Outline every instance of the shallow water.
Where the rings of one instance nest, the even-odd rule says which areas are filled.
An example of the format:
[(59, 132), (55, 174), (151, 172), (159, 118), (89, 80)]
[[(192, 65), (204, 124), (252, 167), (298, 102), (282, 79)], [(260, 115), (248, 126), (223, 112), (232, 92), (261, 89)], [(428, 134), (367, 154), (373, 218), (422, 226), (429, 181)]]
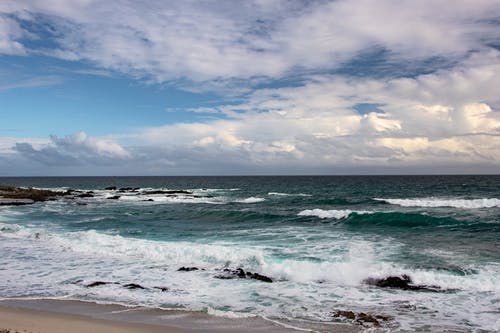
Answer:
[[(0, 297), (70, 298), (160, 308), (202, 311), (219, 316), (240, 317), (293, 318), (297, 321), (331, 322), (336, 309), (387, 315), (395, 318), (382, 326), (387, 330), (445, 329), (463, 331), (500, 331), (500, 176), (414, 176), (410, 177), (112, 177), (90, 178), (0, 178), (0, 184), (57, 189), (77, 189), (94, 192), (94, 198), (65, 199), (18, 207), (0, 207)], [(416, 284), (436, 286), (447, 292), (429, 292), (379, 288), (367, 285), (365, 279), (408, 274)], [(271, 277), (275, 282), (267, 283), (251, 279), (216, 279), (223, 268), (239, 268)], [(146, 193), (160, 190), (185, 190), (193, 192), (174, 195)], [(109, 186), (141, 188), (135, 191), (103, 190)], [(123, 284), (138, 283), (148, 289), (127, 290)], [(92, 288), (84, 286), (94, 281), (117, 282)], [(176, 271), (183, 266), (197, 266), (200, 270), (189, 272)], [(167, 292), (153, 287), (168, 287)], [(119, 200), (107, 199), (120, 194)]]

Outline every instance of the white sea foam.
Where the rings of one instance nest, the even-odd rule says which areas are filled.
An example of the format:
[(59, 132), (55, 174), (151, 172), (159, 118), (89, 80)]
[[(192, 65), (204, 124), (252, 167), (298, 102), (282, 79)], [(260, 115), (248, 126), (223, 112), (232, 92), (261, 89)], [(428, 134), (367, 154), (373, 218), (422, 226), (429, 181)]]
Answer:
[(248, 204), (262, 202), (266, 200), (264, 198), (254, 197), (250, 197), (248, 198), (236, 200), (233, 202), (242, 203), (246, 203)]
[(386, 202), (395, 205), (406, 207), (428, 207), (432, 208), (439, 207), (448, 207), (468, 209), (489, 208), (496, 207), (500, 207), (500, 199), (494, 198), (470, 199), (448, 198), (444, 198), (429, 197), (425, 198), (414, 198), (410, 199), (388, 198), (374, 198), (374, 200)]
[(304, 210), (298, 213), (298, 216), (315, 216), (323, 219), (327, 218), (331, 218), (340, 219), (345, 218), (354, 213), (359, 214), (368, 214), (372, 212), (366, 211), (353, 211), (348, 209), (344, 210), (329, 210), (317, 209), (313, 209), (311, 210)]
[(294, 196), (309, 197), (313, 195), (302, 193), (295, 193), (297, 194), (291, 193), (273, 192), (269, 192), (268, 195), (271, 196)]

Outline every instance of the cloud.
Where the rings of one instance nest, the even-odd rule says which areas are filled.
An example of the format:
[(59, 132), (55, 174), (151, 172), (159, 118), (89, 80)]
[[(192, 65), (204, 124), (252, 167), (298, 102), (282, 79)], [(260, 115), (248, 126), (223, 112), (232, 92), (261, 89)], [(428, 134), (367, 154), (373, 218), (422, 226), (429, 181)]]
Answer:
[(12, 149), (23, 157), (29, 160), (33, 160), (45, 165), (52, 166), (70, 166), (86, 164), (95, 165), (108, 165), (112, 164), (117, 165), (130, 158), (131, 156), (127, 150), (117, 143), (111, 140), (94, 138), (90, 137), (84, 132), (80, 132), (72, 135), (61, 138), (51, 135), (49, 143), (38, 148), (35, 148), (32, 143), (24, 142), (16, 142)]
[[(495, 20), (500, 12), (500, 4), (496, 1), (459, 1), (450, 6), (448, 1), (331, 1), (291, 2), (287, 1), (203, 2), (111, 1), (82, 0), (69, 2), (53, 1), (26, 1), (8, 0), (0, 3), (0, 12), (40, 25), (50, 25), (55, 32), (44, 36), (56, 44), (55, 48), (36, 51), (64, 59), (89, 61), (100, 67), (159, 82), (182, 80), (213, 83), (229, 80), (265, 77), (280, 78), (300, 70), (313, 71), (338, 68), (348, 61), (370, 49), (384, 49), (387, 56), (397, 61), (403, 66), (411, 60), (445, 57), (450, 61), (464, 58), (472, 50), (481, 50), (498, 41), (498, 25)], [(4, 19), (11, 28), (2, 28), (9, 44), (25, 49), (18, 40), (21, 32), (18, 24), (11, 19)]]
[(26, 54), (26, 50), (24, 46), (18, 41), (24, 34), (22, 29), (18, 23), (14, 20), (8, 17), (2, 15), (0, 10), (0, 54), (15, 55), (22, 55)]

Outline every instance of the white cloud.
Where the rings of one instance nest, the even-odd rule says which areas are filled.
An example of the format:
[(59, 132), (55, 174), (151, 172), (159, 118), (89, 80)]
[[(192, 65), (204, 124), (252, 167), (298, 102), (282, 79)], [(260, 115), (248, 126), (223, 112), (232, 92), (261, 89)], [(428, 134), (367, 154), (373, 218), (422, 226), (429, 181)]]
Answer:
[(131, 158), (131, 154), (127, 150), (117, 143), (111, 140), (103, 138), (97, 138), (89, 137), (85, 132), (79, 132), (72, 135), (61, 138), (54, 136), (50, 136), (50, 142), (44, 145), (39, 145), (36, 148), (32, 143), (22, 140), (18, 140), (12, 148), (12, 149), (25, 158), (31, 159), (46, 165), (64, 165), (69, 166), (83, 164), (92, 164), (96, 165), (105, 164), (113, 164), (117, 165), (123, 161)]
[(24, 35), (23, 31), (19, 25), (16, 21), (8, 17), (2, 16), (0, 10), (0, 54), (15, 55), (22, 55), (26, 54), (26, 50), (24, 46), (18, 40)]
[[(440, 56), (460, 60), (472, 50), (484, 49), (488, 43), (498, 41), (498, 25), (490, 23), (499, 15), (500, 5), (498, 1), (457, 1), (451, 6), (448, 1), (376, 1), (372, 0), (319, 2), (259, 1), (230, 2), (210, 1), (205, 2), (114, 1), (94, 1), (90, 0), (66, 1), (7, 0), (0, 3), (0, 11), (39, 23), (47, 20), (57, 31), (56, 41), (60, 47), (45, 52), (65, 59), (90, 61), (101, 67), (120, 71), (134, 76), (150, 78), (158, 82), (183, 79), (197, 82), (232, 79), (264, 76), (274, 78), (281, 77), (298, 69), (314, 70), (335, 68), (359, 54), (374, 47), (387, 50), (389, 56), (402, 61)], [(17, 26), (7, 30), (9, 45), (16, 45), (18, 36)], [(8, 19), (10, 27), (16, 23)]]

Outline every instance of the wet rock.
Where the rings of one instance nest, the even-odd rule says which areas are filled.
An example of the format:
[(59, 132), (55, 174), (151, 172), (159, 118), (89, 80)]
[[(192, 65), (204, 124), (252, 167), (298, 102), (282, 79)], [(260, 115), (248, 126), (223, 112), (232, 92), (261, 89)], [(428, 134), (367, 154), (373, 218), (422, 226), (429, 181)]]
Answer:
[(143, 192), (144, 195), (148, 195), (165, 194), (169, 195), (188, 194), (194, 194), (190, 191), (182, 190), (154, 190), (152, 191), (147, 191)]
[(134, 189), (131, 187), (123, 187), (125, 188), (120, 188), (119, 191), (122, 192), (131, 191)]
[(366, 284), (382, 288), (392, 288), (405, 290), (424, 291), (428, 291), (435, 292), (444, 291), (438, 286), (414, 285), (412, 279), (408, 275), (404, 274), (400, 276), (388, 276), (390, 277), (375, 279), (377, 278), (369, 278), (364, 281)]
[(356, 314), (353, 311), (337, 310), (334, 314), (333, 316), (339, 318), (344, 318), (348, 319), (353, 320), (356, 318)]
[(117, 200), (121, 197), (119, 195), (115, 195), (115, 196), (108, 197), (107, 199), (113, 200)]
[(161, 287), (157, 286), (152, 288), (157, 289), (163, 292), (166, 292), (170, 290), (170, 288), (166, 287)]
[(87, 192), (88, 193), (85, 193), (77, 195), (78, 198), (91, 198), (95, 196), (91, 193)]
[(226, 268), (222, 270), (222, 274), (216, 275), (215, 278), (222, 279), (226, 279), (245, 278), (258, 280), (264, 282), (272, 283), (273, 281), (272, 279), (264, 275), (259, 274), (257, 273), (247, 272), (242, 269), (243, 268), (238, 268), (234, 270)]
[(132, 283), (129, 284), (126, 284), (122, 286), (125, 287), (125, 288), (133, 290), (138, 289), (148, 289), (138, 284)]
[(154, 200), (150, 198), (150, 199), (143, 200), (143, 201), (148, 202), (153, 202)]
[(367, 324), (370, 326), (379, 327), (381, 326), (381, 322), (389, 321), (393, 319), (392, 317), (383, 315), (376, 315), (368, 314), (363, 312), (357, 313), (347, 310), (336, 310), (333, 315), (334, 318), (338, 318), (351, 321), (354, 323), (364, 326)]
[(200, 269), (196, 267), (187, 267), (183, 266), (181, 267), (176, 271), (187, 271), (185, 272), (196, 271)]
[[(46, 190), (37, 189), (29, 188), (19, 188), (11, 186), (0, 186), (0, 202), (4, 205), (13, 205), (28, 204), (36, 202), (45, 201), (55, 198), (63, 196), (68, 195), (67, 192)], [(13, 201), (9, 203), (8, 199), (13, 199)]]
[(86, 287), (90, 287), (89, 288), (105, 285), (110, 284), (115, 284), (111, 282), (97, 281), (96, 281), (86, 285)]
[(105, 190), (115, 190), (118, 188), (115, 186), (109, 186), (111, 187), (106, 187)]

